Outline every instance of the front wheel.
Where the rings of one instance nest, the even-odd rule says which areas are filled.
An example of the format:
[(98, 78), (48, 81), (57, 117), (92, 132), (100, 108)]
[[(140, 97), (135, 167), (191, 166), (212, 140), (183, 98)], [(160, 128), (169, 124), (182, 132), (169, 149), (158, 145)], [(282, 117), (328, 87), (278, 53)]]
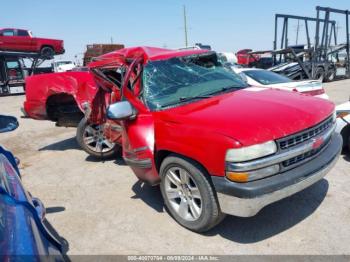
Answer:
[(83, 150), (94, 157), (98, 159), (108, 159), (116, 155), (120, 150), (120, 144), (110, 142), (104, 135), (103, 129), (103, 125), (98, 125), (90, 123), (84, 118), (83, 118), (78, 125), (77, 132), (76, 136), (78, 143)]
[(210, 183), (207, 173), (202, 167), (192, 160), (178, 156), (168, 156), (162, 163), (160, 169), (161, 182), (160, 186), (166, 207), (175, 220), (184, 227), (196, 232), (203, 232), (209, 230), (220, 222), (224, 217), (220, 210), (213, 188)]

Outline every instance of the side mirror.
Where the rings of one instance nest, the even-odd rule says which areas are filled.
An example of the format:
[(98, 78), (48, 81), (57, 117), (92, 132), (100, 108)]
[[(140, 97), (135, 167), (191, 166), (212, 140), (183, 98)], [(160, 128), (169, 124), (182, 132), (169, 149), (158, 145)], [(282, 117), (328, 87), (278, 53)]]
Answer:
[(0, 133), (12, 131), (16, 129), (19, 125), (19, 124), (16, 118), (12, 116), (10, 116), (0, 115)]
[(130, 119), (134, 117), (136, 113), (134, 109), (131, 104), (127, 101), (120, 101), (122, 102), (117, 102), (108, 106), (107, 111), (107, 117), (108, 119), (117, 120), (123, 120)]

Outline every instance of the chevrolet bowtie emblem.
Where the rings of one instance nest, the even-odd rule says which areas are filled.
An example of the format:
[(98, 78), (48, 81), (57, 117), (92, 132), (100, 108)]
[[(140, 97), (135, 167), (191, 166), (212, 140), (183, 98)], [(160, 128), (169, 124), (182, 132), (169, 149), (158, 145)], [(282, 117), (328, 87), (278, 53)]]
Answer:
[(323, 137), (317, 137), (319, 138), (315, 138), (314, 137), (313, 142), (312, 148), (315, 149), (319, 148), (323, 143), (324, 141)]

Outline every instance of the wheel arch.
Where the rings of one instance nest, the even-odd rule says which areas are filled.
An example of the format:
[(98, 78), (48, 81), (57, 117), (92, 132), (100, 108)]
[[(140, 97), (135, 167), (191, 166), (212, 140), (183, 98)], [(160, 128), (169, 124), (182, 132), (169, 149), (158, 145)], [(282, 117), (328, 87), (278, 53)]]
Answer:
[(49, 44), (41, 44), (40, 47), (40, 52), (43, 48), (47, 47), (52, 48), (54, 51), (54, 46)]
[(199, 161), (193, 158), (183, 154), (168, 150), (164, 149), (159, 150), (155, 151), (154, 157), (154, 161), (156, 169), (159, 175), (161, 165), (165, 158), (169, 156), (176, 156), (184, 158), (189, 160), (193, 162), (197, 165), (202, 169), (204, 170), (206, 174), (209, 178), (210, 179), (210, 183), (212, 183), (210, 174), (207, 168)]
[(79, 114), (80, 111), (82, 118), (84, 115), (79, 106), (78, 103), (73, 95), (69, 93), (63, 93), (56, 93), (52, 94), (47, 98), (46, 103), (46, 111), (48, 119), (52, 121), (58, 121), (59, 118), (61, 114), (69, 113), (70, 112)]

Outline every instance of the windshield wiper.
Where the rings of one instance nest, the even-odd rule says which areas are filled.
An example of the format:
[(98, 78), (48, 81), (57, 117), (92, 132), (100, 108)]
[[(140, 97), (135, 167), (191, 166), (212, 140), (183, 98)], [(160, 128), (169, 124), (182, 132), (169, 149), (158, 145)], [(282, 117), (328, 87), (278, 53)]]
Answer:
[(181, 97), (177, 100), (170, 102), (161, 106), (162, 107), (166, 107), (178, 104), (185, 102), (194, 100), (199, 99), (209, 98), (213, 96), (209, 95), (197, 95), (199, 96), (185, 97)]
[(200, 95), (189, 97), (180, 97), (178, 100), (170, 102), (161, 106), (162, 108), (182, 103), (183, 102), (191, 101), (194, 100), (199, 99), (210, 98), (217, 94), (221, 93), (234, 89), (239, 89), (242, 87), (234, 86), (228, 86), (230, 87), (225, 87), (218, 90), (214, 92)]
[(225, 92), (233, 89), (237, 89), (237, 90), (243, 87), (233, 86), (227, 86), (229, 87), (225, 87), (218, 90), (214, 92), (207, 94), (204, 95), (212, 96), (220, 93), (224, 93)]

